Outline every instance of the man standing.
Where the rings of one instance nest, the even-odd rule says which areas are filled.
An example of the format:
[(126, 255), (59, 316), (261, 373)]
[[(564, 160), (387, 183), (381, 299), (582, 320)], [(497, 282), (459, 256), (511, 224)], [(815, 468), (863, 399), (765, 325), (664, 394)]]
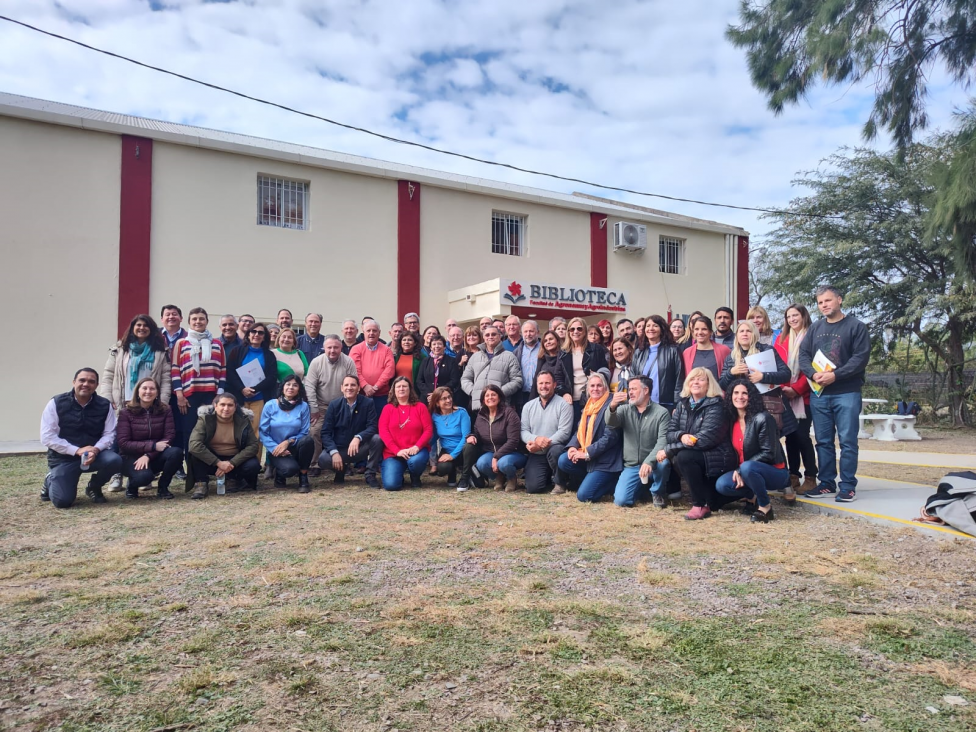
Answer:
[(567, 336), (567, 330), (568, 324), (566, 319), (560, 316), (556, 316), (549, 321), (549, 330), (552, 330), (558, 337), (560, 345), (561, 347)]
[[(413, 333), (419, 336), (420, 332), (420, 321), (418, 313), (411, 312), (403, 316), (403, 325), (405, 330)], [(418, 340), (419, 345), (422, 341)]]
[(299, 336), (297, 341), (298, 349), (304, 353), (309, 363), (324, 352), (324, 337), (320, 332), (323, 319), (322, 314), (312, 313), (308, 313), (305, 319), (305, 333)]
[(82, 472), (94, 471), (88, 482), (86, 493), (93, 503), (107, 503), (101, 489), (109, 479), (122, 470), (123, 459), (111, 449), (115, 440), (116, 428), (116, 414), (109, 400), (96, 394), (99, 378), (95, 369), (82, 368), (75, 374), (71, 390), (52, 398), (47, 404), (42, 414), (40, 432), (41, 443), (46, 447), (49, 470), (41, 494), (42, 500), (49, 500), (57, 508), (70, 508), (76, 499), (78, 484)]
[(481, 407), (481, 393), (488, 384), (494, 384), (498, 386), (509, 401), (521, 391), (522, 383), (521, 369), (517, 360), (512, 353), (505, 350), (501, 343), (501, 333), (496, 327), (490, 326), (484, 330), (484, 341), (470, 357), (461, 378), (461, 389), (471, 397), (471, 411), (478, 411)]
[(519, 362), (522, 376), (522, 390), (512, 401), (512, 406), (518, 410), (528, 402), (538, 363), (538, 357), (541, 345), (539, 340), (538, 323), (533, 320), (527, 320), (521, 327), (522, 338), (512, 353)]
[(359, 330), (357, 325), (354, 320), (349, 319), (342, 322), (342, 353), (348, 355), (352, 347), (353, 347), (362, 340), (359, 337)]
[[(823, 388), (821, 395), (811, 394), (810, 405), (815, 433), (819, 470), (819, 486), (803, 494), (809, 498), (817, 498), (836, 493), (836, 502), (854, 502), (857, 481), (859, 416), (861, 409), (861, 391), (870, 354), (870, 339), (866, 326), (859, 320), (842, 312), (842, 296), (834, 286), (824, 286), (817, 289), (817, 305), (824, 318), (814, 323), (801, 342), (798, 357), (800, 369), (813, 382)], [(812, 365), (819, 351), (832, 365), (826, 372), (815, 369)], [(840, 476), (839, 493), (836, 482), (838, 472), (835, 448), (835, 432), (840, 448), (839, 468)]]
[(339, 484), (344, 483), (347, 466), (357, 464), (365, 461), (367, 465), (365, 476), (367, 485), (374, 488), (380, 488), (376, 475), (383, 451), (383, 444), (378, 434), (378, 420), (373, 401), (361, 394), (358, 378), (354, 375), (345, 377), (341, 384), (341, 396), (328, 404), (321, 430), (317, 430), (324, 451), (318, 461), (320, 468), (331, 469), (335, 472), (334, 483)]
[(483, 335), (486, 328), (492, 325), (492, 317), (488, 316), (480, 318), (479, 324), (479, 328)]
[(293, 321), (293, 316), (290, 310), (286, 309), (281, 309), (278, 313), (276, 322), (281, 329), (291, 328)]
[(374, 401), (378, 416), (388, 400), (389, 385), (395, 373), (395, 365), (391, 349), (379, 341), (380, 328), (376, 321), (371, 319), (363, 322), (364, 341), (353, 347), (349, 354), (355, 364), (363, 393)]
[(240, 348), (243, 344), (238, 332), (238, 323), (236, 317), (230, 314), (221, 317), (219, 324), (221, 335), (218, 340), (224, 348), (226, 362), (230, 362), (236, 350)]
[[(181, 309), (177, 305), (169, 304), (163, 306), (160, 313), (162, 325), (161, 331), (166, 341), (168, 351), (172, 360), (173, 348), (180, 339), (187, 337), (187, 331), (181, 327), (182, 317)], [(182, 420), (177, 417), (179, 408), (176, 394), (171, 392), (169, 405), (173, 412), (176, 432), (173, 444), (178, 445), (184, 444), (182, 424)], [(177, 482), (184, 481), (186, 477), (185, 471), (181, 465), (174, 477)]]
[(714, 342), (719, 343), (731, 349), (735, 346), (735, 333), (731, 326), (734, 320), (734, 313), (729, 307), (722, 306), (715, 311), (713, 320), (715, 327), (715, 331), (713, 337)]
[(614, 491), (614, 503), (619, 507), (634, 507), (639, 491), (646, 500), (647, 482), (651, 483), (650, 491), (654, 506), (662, 509), (666, 507), (667, 482), (670, 472), (670, 464), (663, 452), (665, 447), (670, 415), (666, 409), (650, 399), (653, 386), (652, 379), (646, 376), (629, 379), (626, 391), (621, 390), (614, 393), (606, 420), (607, 426), (621, 431), (623, 443), (623, 468)]
[(521, 418), (521, 438), (528, 450), (527, 462), (524, 469), (524, 482), (527, 493), (543, 493), (551, 490), (558, 460), (571, 436), (574, 416), (572, 406), (556, 394), (555, 376), (546, 368), (536, 374), (536, 387), (539, 397), (525, 403)]
[(448, 345), (445, 352), (452, 358), (457, 359), (464, 351), (463, 340), (464, 336), (461, 328), (455, 324), (448, 329)]
[(445, 323), (445, 334), (449, 333), (451, 328), (459, 326), (455, 318), (448, 318)]
[(256, 322), (252, 314), (243, 314), (238, 317), (238, 335), (242, 343), (248, 343), (248, 334), (251, 328)]
[[(616, 321), (617, 337), (627, 339), (632, 345), (636, 345), (636, 331), (633, 323), (630, 319), (624, 318)], [(609, 349), (609, 344), (604, 344)]]
[(506, 337), (502, 344), (506, 351), (514, 352), (516, 348), (521, 342), (521, 322), (519, 317), (515, 315), (511, 315), (506, 318), (504, 325)]
[(358, 378), (356, 367), (352, 359), (342, 352), (342, 343), (337, 334), (330, 334), (323, 337), (323, 353), (310, 362), (304, 381), (311, 417), (311, 433), (315, 447), (310, 474), (314, 477), (319, 474), (318, 462), (323, 448), (319, 426), (329, 404), (342, 396), (341, 385), (344, 379), (350, 376)]
[(392, 324), (388, 332), (389, 340), (389, 344), (395, 344), (398, 342), (400, 335), (404, 332), (404, 327), (402, 323), (398, 322)]

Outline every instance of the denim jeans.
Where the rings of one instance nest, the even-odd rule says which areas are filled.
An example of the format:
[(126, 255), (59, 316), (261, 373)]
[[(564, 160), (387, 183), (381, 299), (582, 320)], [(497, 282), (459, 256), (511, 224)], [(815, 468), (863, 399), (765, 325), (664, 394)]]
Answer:
[(619, 477), (614, 490), (614, 503), (619, 506), (626, 507), (632, 507), (638, 498), (642, 500), (647, 500), (650, 494), (665, 495), (667, 491), (666, 486), (671, 469), (669, 460), (654, 463), (649, 486), (644, 485), (639, 478), (640, 466), (630, 467), (625, 467)]
[(571, 480), (580, 480), (577, 496), (578, 500), (583, 502), (596, 501), (613, 491), (620, 473), (607, 471), (595, 471), (587, 472), (587, 461), (581, 460), (575, 463), (570, 460), (567, 453), (562, 454), (558, 459), (557, 482), (564, 486)]
[(170, 446), (161, 453), (157, 452), (150, 455), (148, 467), (140, 471), (135, 468), (135, 463), (139, 458), (127, 455), (123, 459), (123, 473), (129, 480), (129, 487), (137, 489), (149, 485), (157, 473), (161, 473), (159, 483), (159, 488), (168, 488), (176, 472), (183, 464), (183, 450), (176, 446)]
[(770, 504), (768, 490), (780, 490), (788, 486), (790, 473), (786, 467), (778, 468), (770, 464), (757, 461), (744, 461), (738, 469), (746, 488), (737, 488), (734, 483), (733, 476), (734, 471), (728, 472), (719, 477), (716, 483), (716, 490), (720, 495), (732, 498), (748, 498), (755, 495), (759, 507), (764, 507)]
[(419, 478), (425, 470), (429, 456), (429, 450), (423, 449), (406, 460), (394, 456), (383, 460), (381, 466), (381, 482), (384, 489), (390, 491), (399, 491), (403, 486), (404, 476), (406, 472), (410, 473), (411, 478)]
[(840, 474), (840, 489), (854, 491), (857, 485), (856, 472), (858, 465), (858, 448), (859, 416), (862, 405), (860, 392), (859, 393), (812, 395), (810, 405), (816, 440), (819, 484), (833, 489), (837, 488), (837, 459), (834, 442), (835, 432), (840, 446), (839, 470)]
[[(515, 478), (518, 470), (525, 467), (527, 460), (527, 456), (519, 453), (511, 453), (498, 459), (498, 473), (503, 474), (509, 479)], [(480, 474), (486, 479), (493, 474), (491, 463), (493, 459), (494, 453), (490, 452), (485, 452), (476, 461), (475, 466)]]
[(113, 475), (121, 473), (123, 465), (123, 458), (111, 450), (105, 450), (98, 453), (92, 462), (88, 471), (81, 471), (81, 458), (73, 456), (69, 459), (60, 461), (50, 468), (45, 480), (52, 505), (57, 508), (69, 508), (76, 500), (78, 484), (83, 472), (88, 472), (90, 476), (89, 483), (94, 488), (100, 489)]

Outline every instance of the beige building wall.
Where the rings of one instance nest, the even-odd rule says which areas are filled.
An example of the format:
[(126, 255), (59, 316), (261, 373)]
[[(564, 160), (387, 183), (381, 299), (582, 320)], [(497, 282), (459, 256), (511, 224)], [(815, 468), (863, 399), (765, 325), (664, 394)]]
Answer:
[[(213, 333), (220, 314), (249, 312), (259, 319), (274, 319), (280, 307), (290, 309), (299, 323), (310, 310), (324, 315), (323, 332), (338, 331), (342, 320), (370, 314), (379, 319), (384, 333), (395, 315), (396, 303), (397, 231), (397, 181), (332, 171), (298, 164), (156, 142), (154, 148), (150, 303), (155, 317), (164, 303), (178, 304), (186, 315), (190, 307), (203, 306), (210, 314)], [(257, 225), (257, 174), (309, 181), (308, 230), (295, 230)]]
[[(421, 202), (421, 291), (420, 315), (423, 325), (435, 324), (442, 329), (449, 312), (448, 291), (462, 288), (495, 278), (520, 278), (564, 284), (588, 285), (590, 281), (589, 252), (589, 213), (429, 186), (423, 187)], [(527, 255), (519, 257), (492, 253), (491, 224), (493, 211), (527, 216)], [(481, 317), (480, 307), (472, 306), (472, 318)], [(493, 314), (501, 313), (501, 304), (496, 301)]]
[(0, 304), (16, 334), (4, 338), (8, 346), (0, 351), (0, 402), (3, 406), (0, 422), (0, 440), (38, 440), (41, 410), (51, 396), (69, 390), (74, 372), (85, 365), (102, 371), (109, 347), (116, 341), (121, 141), (119, 136), (0, 117), (0, 158), (3, 174), (0, 178), (0, 249), (4, 259), (0, 274)]
[[(608, 283), (611, 288), (625, 290), (629, 296), (627, 316), (632, 320), (652, 314), (659, 314), (666, 318), (669, 303), (674, 314), (687, 314), (697, 309), (710, 316), (718, 306), (727, 305), (726, 239), (725, 234), (651, 224), (647, 224), (647, 249), (642, 255), (613, 250), (613, 223), (622, 220), (610, 217), (608, 221)], [(684, 240), (684, 271), (678, 275), (659, 272), (659, 240), (661, 235)]]

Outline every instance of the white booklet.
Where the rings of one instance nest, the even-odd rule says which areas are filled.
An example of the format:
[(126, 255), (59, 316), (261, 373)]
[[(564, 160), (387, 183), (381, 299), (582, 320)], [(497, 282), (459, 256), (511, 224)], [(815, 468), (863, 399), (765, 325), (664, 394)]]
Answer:
[[(771, 349), (765, 351), (746, 356), (744, 360), (746, 364), (751, 370), (766, 373), (776, 372), (775, 352)], [(763, 383), (754, 384), (760, 393), (765, 393), (771, 390), (775, 386)]]
[(258, 360), (254, 360), (247, 363), (236, 369), (237, 374), (240, 376), (242, 382), (245, 387), (254, 388), (266, 378), (264, 372)]

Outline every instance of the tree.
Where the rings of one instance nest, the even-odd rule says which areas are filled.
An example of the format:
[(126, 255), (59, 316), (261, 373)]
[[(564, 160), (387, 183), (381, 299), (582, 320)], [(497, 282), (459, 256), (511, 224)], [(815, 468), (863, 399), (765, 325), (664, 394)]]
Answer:
[(930, 223), (929, 236), (934, 239), (945, 237), (950, 240), (958, 268), (976, 281), (976, 113), (971, 112), (962, 118), (961, 128), (958, 133), (945, 141), (955, 149), (952, 159), (936, 169), (934, 180), (938, 193)]
[(741, 25), (727, 28), (727, 36), (735, 46), (746, 49), (753, 84), (768, 95), (770, 107), (777, 113), (802, 98), (816, 82), (852, 83), (875, 77), (875, 104), (863, 130), (866, 139), (874, 139), (880, 125), (890, 131), (902, 152), (913, 142), (915, 132), (928, 126), (925, 110), (926, 78), (934, 67), (941, 66), (957, 82), (966, 86), (973, 78), (973, 66), (976, 59), (976, 0), (742, 0), (740, 10)]
[(957, 427), (970, 421), (966, 405), (965, 348), (976, 335), (976, 287), (969, 279), (957, 276), (947, 237), (926, 235), (935, 191), (932, 181), (949, 162), (955, 147), (943, 137), (930, 144), (912, 144), (902, 152), (880, 153), (868, 149), (846, 150), (827, 159), (819, 170), (805, 173), (793, 183), (810, 188), (811, 195), (793, 200), (784, 213), (767, 215), (779, 225), (768, 237), (768, 255), (777, 264), (765, 285), (766, 289), (806, 303), (818, 284), (833, 284), (845, 293), (844, 309), (865, 320), (875, 338), (883, 338), (886, 331), (895, 335), (911, 333), (932, 349), (946, 366), (951, 414)]

